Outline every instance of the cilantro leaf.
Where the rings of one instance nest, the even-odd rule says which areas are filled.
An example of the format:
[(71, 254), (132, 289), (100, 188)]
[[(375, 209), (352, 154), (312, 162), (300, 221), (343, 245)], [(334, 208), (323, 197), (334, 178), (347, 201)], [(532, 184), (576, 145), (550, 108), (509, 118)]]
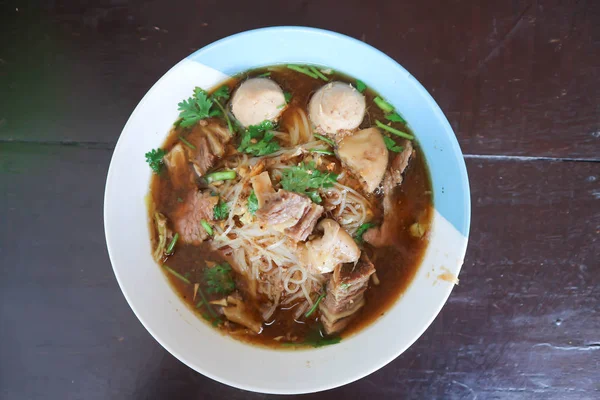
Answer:
[(166, 153), (162, 148), (156, 148), (158, 149), (153, 149), (145, 154), (146, 161), (154, 172), (154, 173), (159, 174), (161, 170), (163, 163), (163, 158)]
[(250, 213), (250, 214), (255, 215), (255, 214), (258, 209), (258, 201), (256, 195), (254, 191), (251, 191), (251, 193), (249, 197), (248, 196), (248, 201), (247, 208)]
[(289, 104), (291, 100), (292, 96), (293, 95), (289, 92), (284, 92), (284, 97), (286, 104)]
[(354, 238), (357, 243), (362, 243), (364, 242), (363, 237), (364, 233), (371, 228), (375, 227), (377, 225), (371, 222), (366, 222), (368, 223), (363, 223), (357, 230), (355, 233)]
[(279, 142), (273, 141), (274, 135), (269, 130), (274, 129), (274, 124), (270, 121), (267, 120), (257, 125), (250, 126), (242, 133), (242, 137), (238, 151), (257, 156), (261, 156), (270, 154), (280, 149)]
[(287, 168), (282, 171), (282, 175), (281, 184), (284, 190), (290, 191), (307, 195), (313, 202), (318, 203), (323, 202), (317, 191), (312, 191), (308, 189), (316, 189), (332, 187), (337, 180), (338, 175), (333, 173), (324, 173), (317, 169), (314, 162), (311, 162)]
[(212, 100), (209, 99), (207, 93), (203, 89), (196, 87), (194, 90), (194, 95), (186, 100), (184, 100), (178, 104), (178, 109), (180, 113), (179, 117), (182, 121), (178, 124), (183, 128), (192, 126), (201, 120), (210, 117), (210, 110), (213, 104)]
[(221, 220), (226, 219), (229, 215), (229, 211), (228, 206), (226, 202), (221, 201), (213, 207), (213, 219), (216, 220)]
[(398, 146), (395, 141), (391, 138), (387, 136), (383, 135), (384, 142), (388, 150), (395, 152), (399, 152), (403, 150), (403, 148), (402, 146)]
[(357, 90), (361, 93), (363, 93), (366, 89), (367, 87), (365, 83), (360, 80), (357, 79), (355, 85)]
[(285, 342), (281, 344), (284, 346), (293, 346), (300, 345), (311, 346), (316, 348), (335, 344), (340, 343), (342, 339), (340, 336), (325, 336), (322, 334), (323, 328), (322, 324), (320, 322), (315, 329), (312, 329), (308, 332), (303, 341), (299, 342)]
[(227, 85), (223, 85), (213, 92), (210, 97), (212, 101), (220, 101), (225, 102), (229, 99), (230, 95), (230, 91), (228, 86)]
[(391, 112), (393, 113), (386, 114), (385, 117), (388, 120), (394, 122), (406, 123), (405, 119), (396, 112)]
[(221, 264), (218, 264), (211, 268), (204, 269), (204, 277), (207, 287), (207, 292), (211, 293), (228, 294), (235, 290), (235, 282), (233, 278), (232, 269), (228, 263)]
[(201, 120), (211, 117), (224, 117), (228, 124), (230, 130), (232, 130), (231, 123), (225, 112), (224, 108), (221, 104), (221, 102), (225, 103), (230, 97), (230, 92), (228, 86), (224, 85), (215, 90), (210, 96), (206, 91), (198, 87), (195, 88), (193, 96), (179, 103), (177, 108), (180, 112), (179, 117), (175, 124), (184, 128), (192, 126)]

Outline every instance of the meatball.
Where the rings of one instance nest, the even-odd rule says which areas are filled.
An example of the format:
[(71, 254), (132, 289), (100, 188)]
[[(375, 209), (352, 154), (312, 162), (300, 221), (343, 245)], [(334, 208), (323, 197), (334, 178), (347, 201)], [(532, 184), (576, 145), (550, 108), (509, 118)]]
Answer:
[(234, 94), (231, 103), (232, 111), (237, 120), (244, 126), (256, 125), (266, 120), (272, 121), (277, 119), (283, 110), (286, 103), (283, 91), (278, 84), (271, 80), (266, 78), (253, 78), (247, 80), (241, 84)]
[(343, 131), (351, 131), (358, 128), (364, 117), (366, 106), (364, 96), (349, 84), (340, 82), (331, 82), (318, 90), (312, 97), (309, 103), (308, 109), (310, 118), (315, 125), (318, 131), (335, 137), (339, 133)]

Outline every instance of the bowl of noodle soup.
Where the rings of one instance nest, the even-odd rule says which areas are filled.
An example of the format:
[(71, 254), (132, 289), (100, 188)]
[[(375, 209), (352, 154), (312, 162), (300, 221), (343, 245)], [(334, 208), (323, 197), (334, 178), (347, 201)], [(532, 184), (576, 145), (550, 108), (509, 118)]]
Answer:
[(360, 41), (329, 31), (297, 27), (276, 27), (245, 32), (220, 40), (192, 54), (173, 67), (143, 97), (123, 129), (111, 161), (106, 184), (104, 218), (107, 245), (116, 278), (132, 310), (155, 339), (173, 355), (194, 370), (225, 384), (255, 392), (289, 394), (325, 390), (357, 380), (389, 363), (415, 341), (437, 316), (458, 278), (466, 249), (470, 220), (469, 186), (463, 157), (451, 127), (439, 107), (418, 81), (391, 58)]

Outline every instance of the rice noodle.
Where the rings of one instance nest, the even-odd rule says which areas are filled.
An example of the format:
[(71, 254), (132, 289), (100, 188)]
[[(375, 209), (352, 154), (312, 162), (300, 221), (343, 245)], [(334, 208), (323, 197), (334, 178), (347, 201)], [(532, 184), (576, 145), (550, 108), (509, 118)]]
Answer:
[[(287, 121), (286, 125), (278, 131), (273, 131), (273, 135), (283, 144), (290, 147), (283, 147), (276, 152), (262, 157), (250, 157), (245, 154), (230, 157), (222, 162), (222, 168), (237, 170), (238, 174), (235, 179), (209, 185), (209, 189), (217, 194), (228, 205), (229, 213), (225, 220), (214, 224), (214, 235), (210, 245), (216, 250), (224, 250), (230, 255), (234, 270), (247, 278), (249, 290), (254, 296), (263, 295), (268, 299), (268, 306), (261, 310), (263, 320), (269, 320), (280, 307), (285, 310), (292, 308), (295, 318), (299, 318), (312, 306), (328, 277), (320, 274), (312, 274), (302, 259), (304, 243), (297, 243), (282, 233), (269, 226), (256, 223), (256, 217), (248, 213), (245, 199), (249, 196), (251, 188), (247, 171), (263, 162), (275, 185), (285, 169), (314, 157), (311, 149), (329, 150), (327, 144), (314, 138), (312, 126), (305, 112), (298, 109)], [(342, 172), (332, 187), (320, 190), (323, 200), (323, 205), (348, 233), (353, 235), (360, 225), (365, 222), (370, 211), (370, 202), (356, 190), (339, 182), (347, 173)]]

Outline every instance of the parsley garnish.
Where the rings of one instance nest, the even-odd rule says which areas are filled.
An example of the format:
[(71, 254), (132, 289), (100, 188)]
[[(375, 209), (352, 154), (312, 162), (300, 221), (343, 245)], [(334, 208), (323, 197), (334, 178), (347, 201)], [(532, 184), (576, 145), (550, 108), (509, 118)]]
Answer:
[(355, 85), (357, 90), (362, 94), (367, 87), (365, 83), (360, 80), (357, 79)]
[(216, 90), (211, 94), (210, 99), (214, 101), (226, 102), (229, 99), (230, 95), (229, 87), (225, 85), (223, 85)]
[[(221, 103), (227, 101), (229, 97), (229, 88), (224, 84), (209, 96), (206, 91), (198, 87), (194, 88), (194, 95), (186, 100), (184, 100), (177, 105), (180, 112), (179, 119), (179, 126), (184, 127), (191, 127), (199, 121), (210, 117), (219, 116), (225, 117), (231, 130), (230, 122), (226, 113)], [(217, 104), (217, 108), (213, 107)]]
[(255, 215), (255, 214), (258, 209), (258, 201), (256, 195), (254, 191), (251, 191), (251, 193), (249, 197), (248, 196), (248, 201), (247, 208), (250, 213), (250, 214)]
[(216, 220), (222, 220), (228, 217), (229, 213), (229, 211), (228, 206), (226, 202), (221, 201), (213, 207), (213, 219)]
[(398, 146), (395, 141), (391, 138), (387, 136), (383, 135), (384, 142), (388, 150), (395, 152), (399, 152), (403, 150), (403, 148), (402, 146)]
[(204, 307), (208, 312), (203, 312), (202, 317), (211, 323), (215, 327), (219, 325), (222, 321), (218, 314), (214, 311), (212, 307), (206, 298), (201, 288), (198, 288), (198, 293), (202, 299), (197, 303), (196, 308)]
[(145, 157), (150, 167), (154, 172), (154, 173), (159, 174), (161, 170), (163, 163), (163, 158), (166, 153), (162, 148), (156, 148), (158, 149), (153, 149), (149, 152), (145, 153)]
[(228, 294), (235, 290), (235, 283), (233, 277), (231, 266), (227, 263), (218, 264), (213, 267), (204, 270), (204, 276), (207, 286), (207, 292), (211, 293)]
[(308, 189), (316, 189), (332, 187), (337, 180), (338, 175), (333, 173), (326, 173), (319, 171), (316, 167), (314, 162), (300, 164), (300, 165), (287, 168), (282, 171), (282, 175), (281, 184), (284, 190), (290, 191), (307, 195), (314, 203), (321, 203), (322, 200), (317, 191), (311, 191)]
[(289, 92), (284, 92), (284, 97), (286, 104), (289, 104), (291, 100), (292, 96), (293, 95)]
[(282, 343), (282, 346), (289, 346), (306, 345), (311, 346), (316, 348), (324, 346), (336, 344), (341, 342), (342, 338), (339, 336), (323, 336), (322, 332), (324, 327), (319, 323), (316, 328), (309, 331), (303, 341), (299, 342), (286, 342)]
[(269, 131), (274, 128), (274, 124), (270, 121), (267, 120), (257, 125), (250, 126), (242, 133), (242, 137), (238, 151), (257, 156), (261, 156), (270, 154), (280, 149), (279, 142), (273, 141), (274, 135)]
[(186, 100), (184, 100), (178, 104), (178, 109), (180, 112), (179, 116), (182, 121), (178, 124), (182, 127), (189, 127), (201, 120), (210, 117), (210, 111), (213, 103), (208, 97), (207, 93), (199, 87), (194, 89), (194, 95)]
[(363, 243), (364, 242), (363, 237), (364, 233), (371, 228), (376, 226), (377, 225), (371, 222), (366, 222), (368, 223), (363, 223), (357, 230), (354, 236), (355, 241), (359, 243)]

